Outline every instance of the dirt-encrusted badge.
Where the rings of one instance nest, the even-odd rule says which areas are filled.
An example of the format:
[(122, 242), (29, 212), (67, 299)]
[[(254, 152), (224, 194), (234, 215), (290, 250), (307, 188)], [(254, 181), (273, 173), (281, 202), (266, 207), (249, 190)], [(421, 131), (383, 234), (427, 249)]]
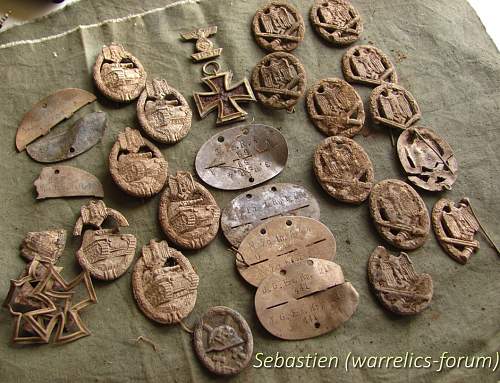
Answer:
[(377, 86), (386, 82), (397, 83), (398, 79), (394, 65), (387, 55), (377, 48), (370, 45), (359, 45), (351, 48), (344, 54), (342, 61), (342, 70), (347, 81), (360, 83), (372, 86)]

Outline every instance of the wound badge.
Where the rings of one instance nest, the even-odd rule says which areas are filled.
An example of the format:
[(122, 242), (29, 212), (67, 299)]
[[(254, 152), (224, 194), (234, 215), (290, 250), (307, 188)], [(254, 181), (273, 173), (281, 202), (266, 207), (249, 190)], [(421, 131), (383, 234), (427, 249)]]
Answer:
[(66, 231), (62, 229), (57, 230), (50, 230), (38, 232), (28, 232), (23, 241), (21, 247), (21, 256), (30, 262), (37, 256), (48, 260), (52, 263), (55, 264), (62, 254), (66, 243)]
[(289, 52), (295, 49), (304, 37), (305, 27), (304, 22), (302, 17), (295, 7), (283, 1), (272, 1), (256, 12), (252, 24), (253, 32), (258, 45), (262, 48), (269, 51), (285, 51)]
[(417, 274), (409, 257), (406, 253), (401, 252), (399, 256), (392, 255), (382, 246), (378, 246), (371, 255), (368, 261), (368, 277), (371, 285), (374, 290), (377, 297), (384, 307), (396, 314), (403, 315), (412, 315), (417, 314), (426, 309), (432, 300), (433, 292), (433, 282), (430, 274)]
[(218, 57), (222, 52), (224, 48), (214, 48), (214, 44), (209, 40), (209, 37), (217, 33), (217, 26), (211, 26), (202, 28), (189, 32), (181, 33), (182, 38), (187, 41), (196, 40), (196, 44), (195, 45), (197, 52), (191, 55), (193, 61), (197, 62)]
[(93, 76), (97, 87), (105, 96), (114, 101), (119, 102), (128, 102), (138, 98), (146, 83), (146, 73), (140, 61), (130, 53), (124, 49), (122, 45), (116, 43), (112, 43), (108, 46), (104, 46), (97, 58), (93, 71)]
[(351, 48), (345, 53), (342, 59), (342, 70), (347, 81), (352, 82), (356, 82), (372, 86), (377, 86), (386, 82), (397, 83), (398, 80), (394, 65), (386, 55), (379, 49), (370, 45), (359, 45)]
[(343, 46), (348, 45), (358, 40), (363, 30), (363, 24), (359, 13), (348, 0), (315, 0), (314, 4), (311, 9), (310, 16), (311, 21), (317, 33), (326, 40), (331, 43)]
[(119, 133), (118, 138), (111, 150), (109, 157), (109, 168), (113, 179), (120, 188), (127, 193), (133, 196), (142, 198), (151, 196), (161, 191), (166, 181), (168, 165), (159, 149), (148, 140), (142, 137), (139, 131), (131, 128), (126, 128), (123, 132)]
[(252, 73), (252, 86), (257, 96), (257, 98), (265, 107), (276, 109), (286, 109), (291, 112), (301, 96), (305, 93), (306, 87), (306, 75), (304, 67), (296, 57), (291, 54), (283, 52), (276, 52), (266, 56), (257, 64)]
[(159, 208), (159, 219), (161, 227), (168, 239), (180, 247), (188, 249), (199, 249), (205, 246), (215, 238), (219, 228), (220, 210), (214, 198), (208, 190), (200, 184), (194, 180), (192, 175), (188, 172), (177, 172), (176, 176), (169, 176), (167, 186), (161, 197)]
[(140, 124), (146, 133), (151, 137), (157, 141), (170, 144), (178, 142), (187, 135), (191, 127), (192, 112), (187, 102), (180, 92), (169, 86), (165, 79), (154, 79), (146, 81), (146, 86), (137, 103), (137, 113)]
[(329, 78), (318, 81), (308, 92), (306, 102), (307, 110), (312, 121), (317, 128), (325, 134), (329, 136), (339, 135), (351, 138), (362, 130), (365, 119), (365, 114), (363, 104), (359, 95), (352, 86), (343, 80), (336, 78)]
[[(103, 201), (94, 200), (81, 207), (80, 216), (77, 221), (74, 228), (73, 235), (79, 237), (84, 230), (82, 244), (75, 256), (83, 269), (89, 272), (92, 277), (101, 280), (113, 280), (123, 275), (131, 264), (134, 257), (136, 245), (136, 239), (134, 235), (130, 234), (119, 234), (119, 227), (128, 226), (128, 222), (122, 214), (112, 208), (107, 208)], [(111, 229), (105, 229), (100, 226), (109, 218), (113, 218), (118, 227)]]
[(199, 278), (188, 260), (181, 252), (168, 246), (166, 241), (151, 240), (149, 244), (142, 248), (142, 255), (135, 264), (132, 279), (134, 297), (141, 311), (149, 318), (157, 322), (164, 324), (178, 323), (190, 313), (194, 307), (196, 301)]

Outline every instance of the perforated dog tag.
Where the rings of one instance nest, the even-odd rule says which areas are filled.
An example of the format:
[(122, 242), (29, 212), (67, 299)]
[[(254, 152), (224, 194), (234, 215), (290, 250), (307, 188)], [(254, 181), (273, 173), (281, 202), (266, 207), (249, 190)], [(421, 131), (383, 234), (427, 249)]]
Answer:
[(287, 183), (277, 183), (259, 187), (248, 191), (239, 195), (230, 202), (227, 207), (223, 209), (221, 219), (221, 226), (224, 234), (227, 239), (232, 245), (237, 247), (249, 232), (255, 227), (267, 220), (279, 216), (303, 216), (313, 218), (319, 221), (320, 215), (320, 211), (318, 203), (311, 193), (301, 186)]
[(349, 282), (345, 282), (340, 266), (330, 261), (319, 259), (310, 258), (297, 263), (289, 265), (272, 274), (261, 283), (256, 293), (255, 300), (256, 312), (260, 322), (270, 333), (279, 338), (290, 340), (297, 340), (315, 337), (330, 332), (337, 328), (354, 314), (358, 304), (359, 296), (357, 292)]
[(288, 156), (288, 148), (284, 137), (277, 129), (261, 124), (253, 124), (231, 128), (213, 136), (201, 147), (197, 154), (195, 164), (197, 173), (203, 181), (212, 186), (220, 189), (229, 190), (243, 189), (260, 184), (276, 176), (284, 169)]

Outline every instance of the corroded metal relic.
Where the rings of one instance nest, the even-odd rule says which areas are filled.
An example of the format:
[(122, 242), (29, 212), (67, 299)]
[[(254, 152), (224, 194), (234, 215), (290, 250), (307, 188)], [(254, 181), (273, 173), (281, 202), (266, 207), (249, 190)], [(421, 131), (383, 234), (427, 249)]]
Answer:
[(195, 41), (195, 45), (197, 52), (191, 55), (193, 61), (197, 62), (218, 57), (222, 52), (224, 48), (214, 48), (214, 44), (210, 41), (209, 37), (215, 35), (217, 32), (217, 26), (211, 26), (207, 27), (201, 28), (188, 32), (181, 33), (182, 38), (187, 41)]
[(236, 311), (223, 306), (216, 306), (207, 310), (196, 325), (193, 342), (195, 351), (201, 363), (211, 372), (218, 375), (233, 375), (239, 373), (248, 366), (251, 360), (253, 351), (253, 338), (251, 330), (244, 318)]
[(72, 116), (78, 110), (84, 106), (96, 100), (96, 98), (93, 94), (81, 89), (73, 88), (66, 88), (58, 91), (41, 100), (33, 106), (31, 110), (25, 114), (17, 130), (16, 137), (16, 147), (18, 151), (24, 150), (26, 146), (38, 138), (46, 134), (55, 126), (62, 121)]
[(362, 101), (359, 95), (352, 86), (343, 80), (336, 78), (329, 78), (318, 81), (310, 88), (307, 94), (306, 102), (308, 114), (316, 127), (325, 134), (329, 136), (338, 135), (352, 137), (362, 130), (365, 119), (365, 114)]
[(264, 49), (270, 51), (293, 51), (304, 38), (305, 28), (304, 21), (301, 15), (295, 7), (284, 1), (272, 1), (257, 11), (253, 19), (252, 25), (254, 36), (259, 46)]
[(272, 127), (260, 124), (252, 124), (231, 128), (213, 136), (203, 144), (196, 156), (195, 165), (197, 173), (202, 180), (213, 187), (226, 190), (234, 190), (246, 188), (260, 184), (276, 176), (282, 171), (286, 164), (288, 156), (288, 150), (286, 140), (280, 132)]
[(318, 202), (310, 192), (302, 186), (286, 183), (277, 183), (262, 186), (243, 193), (239, 195), (235, 198), (223, 209), (221, 219), (221, 228), (226, 238), (233, 246), (238, 247), (242, 241), (251, 230), (265, 221), (278, 216), (301, 216), (308, 217), (319, 220), (320, 216), (320, 210)]
[(191, 127), (192, 113), (188, 103), (180, 92), (168, 85), (165, 79), (154, 79), (146, 81), (146, 86), (139, 98), (137, 104), (137, 113), (140, 124), (146, 133), (155, 140), (164, 143), (175, 143), (179, 141), (187, 135)]
[(340, 266), (330, 261), (322, 259), (309, 258), (286, 266), (269, 276), (260, 284), (255, 296), (255, 307), (258, 319), (268, 332), (281, 339), (296, 340), (311, 338), (333, 331), (352, 316), (358, 307), (359, 295), (352, 285), (344, 280), (344, 276)]
[(398, 248), (405, 250), (413, 250), (423, 245), (428, 237), (430, 226), (430, 218), (425, 203), (415, 190), (409, 185), (401, 181), (393, 179), (387, 179), (376, 184), (371, 191), (369, 201), (370, 213), (379, 234), (389, 243)]
[(126, 128), (123, 132), (119, 133), (118, 138), (111, 150), (109, 157), (109, 167), (111, 175), (116, 184), (124, 191), (129, 194), (136, 197), (149, 197), (156, 194), (161, 191), (167, 179), (168, 165), (161, 152), (157, 147), (148, 140), (142, 137), (139, 131), (131, 128)]
[(167, 186), (161, 197), (159, 209), (159, 219), (162, 230), (170, 241), (183, 248), (190, 249), (199, 249), (205, 246), (215, 238), (219, 228), (220, 210), (214, 198), (208, 190), (193, 179), (192, 175), (188, 172), (177, 172), (176, 176), (169, 176)]
[(177, 323), (187, 316), (193, 309), (196, 301), (199, 278), (188, 260), (181, 252), (168, 246), (166, 241), (151, 240), (149, 244), (142, 248), (142, 255), (135, 264), (132, 277), (133, 295), (140, 309), (150, 319), (163, 324), (170, 324)]
[(103, 197), (104, 193), (102, 185), (98, 179), (93, 175), (81, 169), (69, 166), (48, 166), (43, 168), (39, 176), (34, 182), (37, 193), (37, 199), (83, 196)]
[(377, 297), (384, 307), (393, 312), (400, 315), (411, 315), (419, 313), (423, 310), (428, 307), (432, 299), (433, 293), (433, 283), (430, 274), (418, 274), (414, 269), (413, 264), (409, 257), (406, 253), (402, 252), (397, 256), (392, 255), (382, 246), (378, 246), (371, 255), (368, 261), (368, 277), (371, 284)]
[(221, 72), (218, 62), (208, 62), (203, 67), (204, 76), (201, 81), (211, 90), (208, 92), (193, 92), (194, 98), (200, 118), (205, 118), (208, 114), (217, 109), (218, 114), (216, 122), (216, 125), (221, 125), (227, 123), (244, 120), (248, 113), (238, 104), (241, 102), (247, 102), (256, 101), (255, 97), (249, 82), (246, 78), (234, 85), (231, 84), (233, 74), (232, 71)]
[(394, 84), (385, 83), (374, 89), (370, 97), (370, 109), (374, 123), (382, 124), (393, 128), (406, 129), (421, 118), (421, 114), (420, 109), (415, 99), (411, 93), (401, 86)]
[(58, 261), (64, 250), (66, 242), (66, 231), (62, 229), (57, 230), (49, 230), (37, 232), (28, 232), (25, 237), (21, 245), (21, 256), (30, 263), (36, 257), (47, 259), (54, 264)]
[(351, 48), (343, 55), (342, 62), (342, 70), (347, 81), (352, 82), (356, 82), (372, 86), (377, 86), (386, 82), (397, 83), (398, 79), (394, 65), (391, 61), (388, 56), (379, 49), (370, 45), (359, 45)]
[(314, 155), (313, 168), (318, 181), (326, 192), (333, 197), (343, 202), (352, 203), (360, 203), (364, 201), (370, 193), (374, 180), (374, 175), (373, 166), (367, 154), (363, 148), (353, 140), (346, 137), (334, 136), (324, 139), (317, 147)]
[(457, 177), (458, 169), (458, 164), (453, 151), (449, 144), (432, 130), (428, 128), (418, 127), (410, 127), (400, 134), (397, 144), (398, 155), (402, 166), (406, 172), (410, 181), (417, 186), (430, 191), (435, 191), (450, 190)]
[[(73, 233), (74, 236), (80, 236), (84, 229), (82, 243), (80, 248), (76, 254), (76, 258), (83, 269), (89, 272), (92, 277), (101, 280), (113, 280), (123, 275), (130, 266), (133, 260), (137, 241), (134, 235), (130, 234), (122, 234), (118, 232), (120, 227), (128, 226), (128, 222), (124, 216), (116, 210), (106, 207), (103, 201), (94, 200), (81, 207), (80, 216), (77, 221)], [(118, 226), (110, 229), (100, 227), (107, 218), (112, 218)]]
[(305, 93), (306, 87), (306, 73), (304, 67), (296, 57), (291, 54), (284, 52), (275, 52), (266, 56), (257, 64), (252, 73), (252, 86), (256, 94), (257, 98), (264, 106), (275, 109), (286, 109), (291, 112), (301, 96)]
[(123, 48), (122, 44), (112, 43), (108, 46), (104, 46), (97, 57), (93, 71), (93, 75), (96, 86), (105, 96), (114, 101), (119, 102), (128, 102), (138, 98), (146, 83), (146, 73), (143, 66), (137, 58)]
[(311, 218), (290, 216), (273, 218), (252, 229), (242, 241), (236, 254), (236, 266), (240, 274), (246, 281), (257, 288), (266, 277), (283, 269), (286, 265), (299, 262), (312, 256), (319, 259), (334, 260), (336, 253), (336, 241), (330, 230), (322, 223)]
[(315, 0), (310, 12), (310, 18), (316, 32), (327, 41), (334, 44), (344, 46), (352, 43), (359, 39), (363, 29), (363, 25), (361, 17), (356, 8), (347, 0)]

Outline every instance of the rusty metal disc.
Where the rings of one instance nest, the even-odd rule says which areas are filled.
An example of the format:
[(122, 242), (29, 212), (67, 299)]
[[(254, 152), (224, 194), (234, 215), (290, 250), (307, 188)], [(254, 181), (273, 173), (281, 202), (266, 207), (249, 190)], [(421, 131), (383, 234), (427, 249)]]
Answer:
[(149, 244), (142, 248), (142, 255), (137, 261), (134, 267), (132, 278), (133, 293), (140, 310), (151, 320), (164, 324), (170, 324), (177, 323), (187, 316), (193, 309), (196, 301), (199, 278), (188, 259), (179, 251), (170, 247), (166, 241), (151, 240)]
[(288, 156), (288, 149), (286, 141), (282, 134), (277, 129), (261, 124), (250, 124), (231, 128), (213, 136), (203, 144), (197, 154), (195, 164), (196, 170), (200, 178), (209, 185), (219, 189), (230, 190), (242, 189), (254, 186), (264, 182), (276, 176), (282, 171), (286, 164)]
[(253, 352), (253, 338), (251, 330), (246, 321), (238, 312), (229, 308), (222, 306), (216, 306), (207, 310), (196, 325), (193, 341), (195, 352), (201, 363), (211, 372), (218, 375), (233, 375), (239, 373), (248, 366), (251, 360)]
[(29, 156), (36, 161), (44, 163), (51, 163), (66, 160), (78, 156), (91, 148), (99, 142), (103, 135), (106, 124), (106, 113), (102, 112), (94, 112), (86, 115), (77, 121), (73, 127), (60, 131), (54, 131), (50, 134), (28, 145), (26, 149)]
[(367, 198), (373, 185), (374, 179), (374, 175), (373, 166), (366, 152), (360, 145), (350, 138), (338, 136), (325, 138), (317, 147), (314, 156), (313, 168), (318, 181), (326, 192), (333, 197), (343, 202), (352, 203), (361, 203)]
[(423, 245), (428, 238), (430, 227), (430, 220), (428, 211), (424, 202), (417, 192), (409, 185), (399, 180), (391, 179), (387, 179), (376, 184), (373, 188), (370, 194), (369, 201), (370, 213), (379, 234), (389, 243), (398, 248), (405, 250), (413, 250)]
[(320, 209), (317, 201), (314, 197), (308, 190), (301, 186), (287, 183), (277, 183), (258, 187), (241, 194), (235, 198), (223, 209), (221, 219), (221, 227), (224, 234), (227, 239), (233, 246), (238, 247), (247, 234), (254, 228), (269, 219), (278, 216), (304, 216), (319, 220), (320, 216)]
[(428, 128), (420, 127), (410, 127), (400, 134), (397, 144), (398, 155), (402, 166), (406, 172), (409, 180), (417, 186), (425, 190), (434, 191), (450, 190), (457, 178), (458, 168), (458, 164), (453, 151), (449, 144), (432, 130)]
[(236, 266), (240, 274), (246, 281), (254, 286), (258, 287), (266, 277), (292, 263), (296, 263), (313, 256), (320, 259), (333, 260), (336, 254), (336, 241), (330, 230), (322, 223), (311, 218), (289, 216), (272, 218), (251, 230), (241, 243), (238, 249), (236, 260)]
[(268, 332), (279, 338), (289, 340), (297, 340), (315, 337), (333, 331), (353, 315), (358, 305), (359, 295), (352, 285), (344, 280), (343, 273), (339, 265), (324, 259), (309, 258), (297, 263), (288, 265), (267, 277), (260, 285), (255, 296), (255, 306), (258, 319)]
[(414, 269), (413, 264), (409, 257), (406, 253), (401, 252), (399, 256), (395, 256), (391, 254), (382, 246), (378, 246), (371, 255), (368, 261), (368, 277), (371, 285), (377, 297), (385, 308), (399, 315), (413, 315), (418, 313), (425, 309), (430, 304), (433, 294), (433, 283), (430, 274), (418, 274)]

